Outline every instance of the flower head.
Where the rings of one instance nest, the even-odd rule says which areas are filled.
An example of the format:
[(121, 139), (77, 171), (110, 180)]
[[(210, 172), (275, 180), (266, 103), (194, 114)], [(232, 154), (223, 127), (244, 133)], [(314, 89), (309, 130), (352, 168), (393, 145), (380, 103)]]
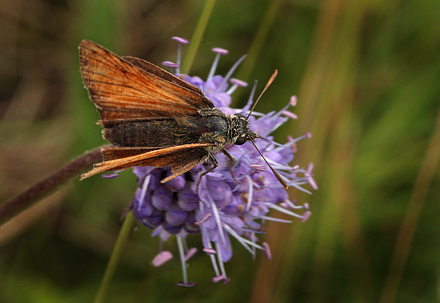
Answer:
[[(201, 234), (203, 250), (211, 259), (215, 275), (213, 281), (229, 282), (224, 265), (232, 256), (231, 237), (236, 240), (253, 255), (259, 250), (265, 251), (267, 257), (271, 258), (268, 243), (258, 244), (258, 236), (265, 231), (264, 223), (269, 220), (283, 222), (292, 222), (271, 217), (268, 213), (272, 209), (282, 212), (305, 221), (310, 215), (307, 205), (298, 205), (289, 199), (287, 192), (256, 149), (257, 147), (272, 167), (288, 185), (307, 191), (301, 187), (307, 183), (313, 188), (317, 188), (312, 176), (312, 165), (306, 170), (289, 165), (294, 157), (295, 145), (298, 140), (310, 135), (295, 139), (289, 137), (285, 145), (274, 142), (271, 133), (290, 118), (297, 118), (294, 114), (288, 111), (289, 107), (296, 104), (296, 98), (292, 97), (290, 101), (281, 111), (264, 114), (254, 112), (248, 117), (250, 129), (258, 134), (260, 138), (255, 141), (256, 147), (250, 142), (240, 145), (233, 145), (226, 147), (227, 151), (233, 158), (233, 162), (222, 153), (214, 154), (219, 166), (211, 171), (212, 164), (204, 163), (197, 166), (190, 171), (165, 183), (159, 181), (172, 173), (168, 168), (136, 167), (133, 170), (137, 177), (139, 187), (135, 195), (133, 210), (135, 217), (144, 225), (154, 230), (152, 235), (157, 235), (164, 241), (174, 234), (177, 239), (184, 277), (178, 285), (192, 287), (193, 283), (188, 282), (186, 272), (186, 261), (195, 253), (194, 249), (187, 249), (185, 238), (190, 234)], [(248, 103), (243, 109), (230, 109), (231, 95), (237, 87), (248, 85), (243, 81), (231, 78), (234, 71), (245, 57), (240, 58), (226, 76), (214, 75), (219, 58), (227, 53), (225, 49), (216, 48), (212, 50), (217, 54), (213, 65), (206, 80), (194, 76), (180, 75), (180, 43), (186, 44), (187, 40), (175, 37), (173, 39), (179, 43), (177, 64), (167, 61), (163, 64), (172, 68), (175, 73), (189, 83), (199, 88), (208, 99), (225, 114), (242, 114), (246, 117), (253, 102), (254, 87)], [(169, 252), (162, 252), (153, 260), (156, 267), (171, 258)], [(295, 210), (303, 212), (299, 214)]]

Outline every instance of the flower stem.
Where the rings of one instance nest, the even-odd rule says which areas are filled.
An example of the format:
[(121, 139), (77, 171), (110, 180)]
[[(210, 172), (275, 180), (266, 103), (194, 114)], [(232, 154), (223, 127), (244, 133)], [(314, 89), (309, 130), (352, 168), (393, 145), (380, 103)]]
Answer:
[(282, 4), (283, 0), (272, 0), (269, 5), (265, 12), (262, 22), (260, 24), (254, 39), (247, 55), (247, 58), (241, 67), (236, 77), (244, 81), (248, 80), (255, 65), (256, 65), (258, 57), (264, 47), (264, 43), (269, 33), (269, 31), (273, 23)]
[(132, 211), (130, 211), (125, 218), (119, 234), (114, 248), (109, 262), (102, 280), (97, 294), (94, 303), (100, 303), (105, 302), (105, 298), (107, 294), (110, 284), (115, 272), (118, 263), (122, 254), (123, 249), (127, 240), (134, 223), (134, 217)]
[(9, 220), (19, 213), (32, 206), (34, 202), (42, 199), (58, 189), (64, 184), (71, 179), (87, 169), (94, 163), (102, 161), (101, 148), (96, 148), (74, 159), (60, 168), (52, 174), (27, 189), (18, 195), (3, 203), (0, 208), (0, 224), (1, 224)]
[(198, 49), (213, 9), (216, 0), (207, 0), (192, 37), (184, 60), (182, 66), (181, 70), (183, 74), (188, 74), (193, 63), (196, 54)]

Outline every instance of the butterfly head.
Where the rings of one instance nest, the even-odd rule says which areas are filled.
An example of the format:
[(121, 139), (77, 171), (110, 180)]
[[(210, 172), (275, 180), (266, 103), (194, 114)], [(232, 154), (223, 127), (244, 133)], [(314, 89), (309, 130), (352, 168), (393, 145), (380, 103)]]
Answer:
[(232, 131), (232, 142), (237, 145), (241, 145), (245, 143), (245, 142), (249, 140), (253, 141), (254, 139), (259, 138), (259, 135), (255, 132), (249, 129), (249, 122), (246, 117), (240, 114), (234, 114), (236, 115), (232, 115), (232, 126), (233, 124)]

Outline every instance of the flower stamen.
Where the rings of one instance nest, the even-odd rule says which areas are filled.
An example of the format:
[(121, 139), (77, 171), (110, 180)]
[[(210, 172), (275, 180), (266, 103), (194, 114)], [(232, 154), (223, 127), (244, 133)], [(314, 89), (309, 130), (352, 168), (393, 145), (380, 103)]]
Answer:
[(181, 263), (182, 269), (183, 281), (178, 283), (177, 285), (180, 286), (187, 287), (191, 287), (195, 285), (196, 284), (192, 282), (188, 282), (187, 276), (186, 263), (184, 249), (183, 240), (180, 236), (176, 236)]
[(230, 83), (234, 85), (226, 92), (229, 96), (230, 95), (235, 91), (237, 87), (246, 87), (248, 85), (247, 82), (234, 78), (231, 78), (230, 81)]
[(216, 53), (218, 53), (217, 54), (212, 65), (209, 73), (207, 78), (207, 82), (212, 80), (213, 77), (215, 73), (219, 60), (221, 55), (227, 55), (228, 53), (228, 51), (224, 49), (220, 48), (213, 48), (212, 51)]
[(173, 40), (177, 42), (178, 42), (177, 57), (176, 64), (176, 66), (177, 64), (175, 73), (178, 74), (180, 74), (181, 56), (181, 45), (184, 44), (186, 44), (185, 45), (189, 43), (189, 41), (183, 38), (179, 37), (172, 37)]
[(216, 91), (217, 93), (222, 91), (223, 88), (226, 83), (227, 83), (229, 79), (232, 75), (236, 69), (246, 57), (246, 55), (243, 55), (231, 68), (226, 75), (221, 83), (218, 87)]
[(136, 210), (140, 211), (142, 208), (144, 201), (145, 197), (149, 182), (150, 182), (151, 174), (148, 174), (145, 178), (143, 184), (141, 188), (141, 195), (138, 204), (138, 209)]

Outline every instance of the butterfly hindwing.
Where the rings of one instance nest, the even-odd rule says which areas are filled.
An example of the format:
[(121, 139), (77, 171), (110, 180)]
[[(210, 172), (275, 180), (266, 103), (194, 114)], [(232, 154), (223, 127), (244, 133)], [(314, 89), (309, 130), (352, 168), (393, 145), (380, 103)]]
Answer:
[(102, 149), (102, 153), (104, 158), (104, 162), (95, 164), (93, 170), (82, 175), (81, 180), (102, 172), (109, 171), (120, 170), (136, 166), (148, 166), (161, 167), (170, 166), (172, 170), (172, 176), (167, 177), (166, 182), (188, 171), (208, 158), (209, 154), (205, 147), (212, 145), (204, 142), (203, 143), (189, 144), (166, 148), (151, 150), (150, 148), (134, 147), (119, 147), (107, 146)]

